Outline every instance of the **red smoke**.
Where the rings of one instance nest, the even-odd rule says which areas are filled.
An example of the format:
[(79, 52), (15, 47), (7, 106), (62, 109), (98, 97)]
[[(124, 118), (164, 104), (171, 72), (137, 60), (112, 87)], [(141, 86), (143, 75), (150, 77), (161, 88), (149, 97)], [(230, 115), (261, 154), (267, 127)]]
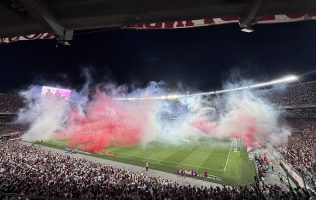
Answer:
[[(113, 100), (104, 93), (98, 91), (94, 98), (86, 106), (83, 112), (81, 112), (77, 109), (73, 109), (68, 113), (67, 128), (58, 134), (59, 136), (68, 140), (68, 147), (72, 148), (75, 147), (83, 150), (97, 152), (112, 145), (117, 146), (135, 145), (141, 142), (142, 134), (147, 134), (144, 130), (148, 122), (152, 107), (150, 103), (143, 101), (136, 101), (132, 102), (118, 101)], [(224, 131), (224, 135), (219, 137), (235, 137), (239, 138), (245, 143), (247, 147), (251, 146), (257, 129), (256, 119), (248, 115), (238, 112), (231, 116), (233, 118), (232, 122), (227, 124), (227, 130)], [(190, 120), (190, 124), (204, 133), (216, 135), (219, 124), (212, 122), (205, 118), (194, 118)]]
[[(230, 136), (235, 137), (240, 139), (244, 142), (247, 147), (251, 147), (253, 143), (255, 135), (256, 135), (256, 130), (257, 126), (255, 117), (245, 116), (240, 116), (240, 120), (239, 124), (242, 124), (242, 130), (235, 129), (237, 128), (235, 127), (230, 127)], [(217, 132), (216, 131), (217, 124), (215, 122), (211, 122), (207, 119), (203, 118), (195, 118), (190, 121), (192, 126), (193, 126), (198, 129), (202, 132), (208, 134)]]
[(68, 147), (76, 147), (84, 150), (96, 152), (105, 148), (111, 145), (131, 145), (139, 143), (143, 125), (146, 123), (146, 116), (143, 107), (135, 106), (126, 106), (124, 102), (114, 101), (103, 93), (97, 93), (93, 101), (89, 102), (83, 114), (76, 110), (72, 110), (69, 114), (67, 129), (60, 133), (61, 136), (69, 140)]
[(239, 133), (241, 134), (236, 136), (239, 137), (240, 137), (243, 142), (244, 142), (247, 147), (251, 147), (253, 143), (255, 135), (256, 135), (257, 125), (256, 119), (253, 117), (247, 117), (241, 120), (245, 120), (242, 123), (244, 124), (245, 128), (245, 132), (241, 133)]
[(190, 122), (192, 123), (190, 124), (204, 133), (210, 133), (215, 130), (216, 126), (216, 123), (215, 122), (211, 122), (204, 118), (192, 118)]

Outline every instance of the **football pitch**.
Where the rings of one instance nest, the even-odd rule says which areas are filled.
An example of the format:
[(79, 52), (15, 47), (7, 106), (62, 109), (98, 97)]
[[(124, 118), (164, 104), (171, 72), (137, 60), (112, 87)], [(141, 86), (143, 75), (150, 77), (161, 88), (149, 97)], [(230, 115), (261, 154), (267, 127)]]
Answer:
[[(246, 185), (254, 182), (255, 169), (252, 161), (248, 159), (248, 154), (244, 145), (228, 140), (226, 141), (213, 139), (208, 141), (201, 141), (197, 144), (184, 145), (180, 146), (168, 146), (157, 143), (150, 144), (145, 147), (140, 145), (125, 147), (110, 147), (95, 153), (90, 153), (89, 155), (111, 160), (144, 167), (145, 163), (149, 163), (149, 168), (171, 173), (176, 173), (177, 169), (191, 170), (195, 170), (202, 175), (205, 169), (208, 171), (209, 178), (207, 180), (218, 183), (228, 185)], [(67, 149), (68, 140), (50, 140), (42, 143), (43, 145), (62, 149)], [(79, 151), (79, 153), (84, 153), (86, 152)]]

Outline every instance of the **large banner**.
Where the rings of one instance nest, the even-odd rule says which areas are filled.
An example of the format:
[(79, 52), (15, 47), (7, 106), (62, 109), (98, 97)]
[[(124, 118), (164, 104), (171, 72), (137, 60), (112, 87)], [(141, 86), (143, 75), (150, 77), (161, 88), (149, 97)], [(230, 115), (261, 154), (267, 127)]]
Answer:
[[(202, 26), (218, 25), (232, 23), (239, 23), (239, 17), (222, 17), (220, 18), (209, 18), (194, 20), (175, 21), (169, 22), (145, 23), (138, 24), (125, 27), (123, 28), (134, 29), (168, 29), (185, 28), (204, 27)], [(258, 18), (256, 23), (260, 24), (279, 23), (292, 22), (308, 20), (316, 20), (316, 13), (314, 14), (285, 14), (279, 15), (263, 16)], [(40, 39), (55, 39), (54, 35), (51, 33), (41, 33), (37, 34), (32, 34), (20, 36), (0, 38), (0, 44), (13, 43), (11, 42), (22, 41)]]
[(51, 33), (41, 33), (37, 34), (32, 34), (20, 36), (8, 37), (1, 38), (0, 36), (0, 44), (13, 43), (11, 42), (22, 41), (28, 40), (43, 39), (51, 39), (55, 38), (53, 34)]
[[(194, 20), (177, 21), (169, 22), (146, 23), (137, 24), (135, 25), (129, 26), (126, 28), (133, 29), (164, 29), (187, 28), (200, 27), (204, 26), (217, 25), (231, 23), (239, 23), (239, 18), (237, 17), (224, 17), (220, 18), (209, 18)], [(258, 18), (257, 21), (258, 24), (281, 23), (292, 22), (308, 20), (316, 20), (316, 13), (314, 14), (289, 14), (281, 15), (263, 16)]]

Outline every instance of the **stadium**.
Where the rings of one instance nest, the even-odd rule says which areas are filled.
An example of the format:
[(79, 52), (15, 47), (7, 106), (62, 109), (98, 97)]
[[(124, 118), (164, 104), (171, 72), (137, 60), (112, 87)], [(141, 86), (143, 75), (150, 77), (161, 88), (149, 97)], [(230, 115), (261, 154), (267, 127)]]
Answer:
[[(66, 172), (77, 184), (85, 179), (76, 179), (78, 172), (83, 178), (89, 174), (89, 182), (97, 181), (92, 177), (104, 179), (98, 172), (111, 170), (107, 178), (113, 181), (117, 179), (127, 180), (131, 183), (136, 180), (141, 181), (146, 177), (145, 163), (149, 163), (150, 171), (157, 170), (176, 175), (180, 182), (186, 177), (224, 185), (236, 186), (253, 184), (261, 177), (277, 176), (270, 173), (272, 164), (268, 163), (268, 169), (260, 159), (279, 159), (273, 161), (276, 169), (279, 163), (286, 170), (290, 166), (295, 172), (285, 171), (289, 177), (288, 183), (294, 187), (300, 184), (292, 173), (304, 174), (303, 179), (307, 187), (312, 188), (315, 183), (315, 159), (314, 155), (315, 147), (314, 139), (315, 123), (315, 81), (304, 83), (284, 83), (291, 84), (284, 89), (274, 87), (270, 89), (255, 88), (253, 92), (260, 98), (268, 99), (276, 108), (284, 110), (281, 117), (293, 131), (287, 142), (281, 145), (262, 147), (267, 145), (262, 139), (260, 144), (255, 142), (247, 146), (244, 139), (241, 135), (227, 139), (212, 137), (201, 137), (193, 143), (187, 142), (177, 145), (164, 145), (158, 139), (143, 146), (136, 142), (114, 137), (112, 142), (107, 146), (100, 147), (94, 143), (102, 139), (99, 134), (104, 135), (109, 129), (89, 129), (95, 139), (80, 140), (75, 144), (69, 145), (72, 138), (64, 139), (66, 132), (54, 139), (28, 141), (28, 131), (31, 124), (12, 124), (12, 121), (21, 108), (25, 107), (27, 100), (20, 96), (12, 94), (1, 94), (1, 114), (2, 182), (2, 191), (14, 191), (18, 192), (20, 188), (10, 188), (10, 181), (23, 181), (18, 184), (25, 184), (30, 181), (37, 168), (42, 171), (44, 177), (40, 180), (49, 182), (46, 187), (51, 188), (51, 184), (66, 183), (64, 175), (58, 177), (58, 181), (49, 180), (49, 176), (61, 172), (57, 169), (68, 165)], [(173, 121), (184, 121), (184, 117), (177, 119), (173, 112), (180, 112), (182, 108), (178, 105), (181, 98), (189, 98), (179, 96), (176, 101), (174, 95), (172, 100), (158, 99), (159, 102), (166, 101), (172, 104), (172, 113), (162, 113), (164, 120)], [(173, 181), (168, 184), (167, 179), (148, 177), (150, 182), (154, 182), (162, 187), (177, 187)], [(224, 97), (222, 93), (214, 99), (207, 95), (215, 109), (224, 105)], [(115, 161), (113, 165), (99, 164), (86, 158), (93, 157), (105, 160)], [(130, 165), (123, 165), (123, 169), (114, 168), (115, 162), (125, 163), (135, 166), (140, 166), (139, 169), (128, 169)], [(11, 170), (21, 170), (18, 177), (11, 174), (9, 179), (4, 180), (2, 176), (9, 175)], [(236, 91), (236, 89), (226, 91), (227, 94), (236, 93), (242, 93), (249, 88)], [(132, 100), (128, 97), (119, 101), (135, 102), (144, 101), (136, 98)], [(46, 95), (47, 87), (42, 87), (43, 98), (56, 98)], [(57, 195), (56, 191), (46, 188), (46, 195)], [(19, 163), (18, 168), (12, 168), (8, 171), (4, 167), (8, 167), (14, 163)], [(270, 191), (279, 191), (280, 187), (275, 185), (269, 188)], [(207, 115), (212, 119), (217, 118), (208, 110)], [(105, 188), (98, 185), (94, 185), (94, 190)], [(194, 188), (185, 186), (185, 190), (188, 192)], [(253, 190), (244, 188), (249, 194)], [(70, 183), (64, 186), (66, 192)], [(211, 128), (205, 125), (200, 129)], [(129, 184), (131, 191), (135, 186)], [(23, 174), (26, 179), (18, 178)], [(50, 92), (54, 93), (54, 88), (50, 88)], [(201, 96), (197, 93), (190, 96)], [(68, 97), (61, 100), (67, 102)], [(205, 189), (199, 191), (203, 195)], [(79, 158), (73, 156), (82, 154)], [(261, 154), (262, 158), (255, 158)], [(204, 101), (203, 108), (207, 105)], [(85, 135), (90, 134), (86, 130)], [(45, 186), (41, 189), (45, 192)], [(225, 188), (219, 190), (224, 192)], [(255, 151), (248, 148), (256, 149)], [(89, 170), (85, 170), (88, 166)], [(63, 151), (53, 150), (58, 149)]]
[(8, 0), (0, 3), (0, 54), (2, 58), (0, 80), (0, 199), (159, 199), (164, 200), (179, 199), (203, 199), (226, 200), (256, 199), (269, 200), (279, 199), (316, 200), (316, 84), (315, 69), (316, 61), (313, 54), (316, 12), (316, 2), (308, 0), (299, 2), (294, 0), (274, 1), (210, 1), (182, 2), (160, 0), (154, 3), (137, 0), (132, 4), (126, 1), (80, 0), (67, 2), (58, 0), (46, 1)]

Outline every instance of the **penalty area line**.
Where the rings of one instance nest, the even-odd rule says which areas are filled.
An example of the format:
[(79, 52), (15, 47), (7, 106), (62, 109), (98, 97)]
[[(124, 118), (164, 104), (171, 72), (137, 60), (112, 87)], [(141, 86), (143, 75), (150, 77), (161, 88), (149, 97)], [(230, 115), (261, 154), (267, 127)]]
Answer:
[(232, 145), (233, 141), (231, 141), (230, 149), (227, 157), (225, 165), (223, 170), (225, 173), (229, 159), (232, 147)]

